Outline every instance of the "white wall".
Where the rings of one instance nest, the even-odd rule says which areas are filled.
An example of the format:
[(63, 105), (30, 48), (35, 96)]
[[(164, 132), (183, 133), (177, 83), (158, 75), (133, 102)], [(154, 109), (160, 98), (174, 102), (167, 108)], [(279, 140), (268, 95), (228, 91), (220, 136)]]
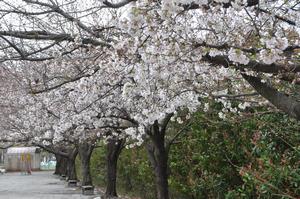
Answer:
[[(21, 154), (5, 154), (5, 158), (4, 163), (6, 164), (4, 164), (7, 171), (17, 171), (24, 170), (24, 168), (21, 168), (25, 166), (23, 162), (23, 165), (21, 159)], [(31, 154), (31, 166), (32, 170), (40, 170), (40, 166), (41, 158), (40, 153), (34, 153), (36, 154)]]

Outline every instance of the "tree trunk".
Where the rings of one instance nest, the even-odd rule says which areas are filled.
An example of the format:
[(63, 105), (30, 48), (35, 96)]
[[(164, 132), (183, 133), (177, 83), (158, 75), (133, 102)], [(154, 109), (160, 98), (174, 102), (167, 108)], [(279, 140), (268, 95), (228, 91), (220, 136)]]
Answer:
[(55, 170), (54, 174), (57, 175), (61, 175), (61, 173), (59, 172), (61, 172), (62, 158), (60, 155), (55, 154), (56, 162)]
[(59, 168), (59, 173), (60, 175), (64, 175), (67, 176), (68, 174), (68, 169), (67, 171), (68, 167), (67, 160), (68, 162), (67, 158), (66, 158), (62, 156), (61, 157), (61, 162)]
[(90, 160), (94, 146), (90, 144), (85, 142), (79, 144), (79, 148), (78, 148), (81, 164), (81, 169), (82, 177), (83, 177), (81, 185), (84, 186), (93, 185), (92, 180), (91, 174), (90, 171)]
[(151, 165), (152, 165), (155, 176), (157, 199), (169, 199), (168, 182), (168, 151), (166, 150), (165, 143), (165, 130), (159, 130), (158, 121), (157, 123), (156, 121), (151, 130), (152, 132), (149, 133), (151, 140), (151, 142), (147, 145), (147, 149), (148, 155)]
[(64, 157), (58, 154), (55, 154), (56, 160), (56, 165), (54, 174), (57, 175), (66, 175), (67, 177), (67, 158)]
[(77, 154), (78, 154), (78, 149), (76, 148), (74, 148), (69, 154), (67, 161), (67, 165), (68, 169), (67, 168), (68, 173), (67, 174), (68, 180), (78, 180), (77, 177), (75, 162)]
[(117, 175), (117, 162), (120, 154), (124, 145), (125, 141), (123, 140), (118, 140), (110, 139), (107, 145), (107, 181), (106, 194), (105, 192), (106, 198), (115, 197), (117, 197), (116, 185)]

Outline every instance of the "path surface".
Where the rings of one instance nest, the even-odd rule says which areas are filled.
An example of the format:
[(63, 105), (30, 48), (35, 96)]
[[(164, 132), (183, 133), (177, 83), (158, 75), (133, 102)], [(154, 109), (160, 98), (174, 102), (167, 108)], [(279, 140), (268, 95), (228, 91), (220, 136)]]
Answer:
[(69, 198), (76, 199), (91, 199), (97, 196), (83, 196), (79, 193), (81, 192), (79, 188), (71, 188), (67, 187), (66, 182), (59, 179), (59, 177), (53, 175), (52, 172), (44, 171), (42, 172), (35, 172), (31, 175), (22, 175), (19, 173), (7, 173), (3, 175), (0, 174), (0, 199), (71, 199)]

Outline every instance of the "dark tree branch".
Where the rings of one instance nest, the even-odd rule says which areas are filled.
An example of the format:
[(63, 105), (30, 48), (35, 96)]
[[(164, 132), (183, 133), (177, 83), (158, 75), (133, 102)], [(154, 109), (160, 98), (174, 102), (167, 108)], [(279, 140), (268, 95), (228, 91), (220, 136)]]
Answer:
[[(220, 5), (220, 3), (217, 3), (213, 1), (209, 0), (209, 1), (208, 5), (202, 5), (200, 6), (199, 4), (193, 3), (185, 5), (182, 5), (182, 7), (186, 10), (199, 9), (201, 7), (205, 7), (203, 8), (209, 9), (209, 5)], [(245, 6), (250, 7), (255, 6), (259, 4), (259, 0), (247, 0), (247, 5)], [(221, 3), (221, 4), (224, 8), (228, 8), (232, 6), (231, 2), (234, 2), (234, 0), (230, 0), (230, 2), (228, 3)]]
[(0, 146), (0, 149), (4, 149), (3, 150), (11, 147), (15, 145), (14, 144), (10, 144), (7, 146), (3, 146), (5, 147)]
[(61, 15), (65, 18), (69, 20), (70, 21), (75, 22), (77, 23), (79, 27), (88, 32), (92, 34), (94, 34), (94, 32), (77, 19), (72, 16), (61, 9), (58, 5), (52, 4), (48, 4), (43, 2), (30, 0), (22, 0), (24, 1), (28, 3), (29, 3), (42, 6), (44, 7), (48, 7), (49, 8), (53, 11)]
[(67, 158), (69, 157), (69, 154), (65, 152), (63, 152), (59, 150), (57, 150), (52, 147), (43, 145), (44, 144), (36, 143), (32, 143), (32, 144), (41, 148), (49, 152), (50, 153), (59, 155), (64, 157)]
[(186, 125), (177, 132), (166, 144), (166, 149), (167, 153), (169, 153), (171, 146), (178, 138), (186, 129), (188, 127), (192, 124), (192, 121), (189, 121)]
[[(275, 18), (281, 21), (288, 23), (289, 25), (296, 26), (296, 22), (291, 20), (278, 15), (274, 15)], [(258, 7), (258, 11), (271, 15), (272, 15), (272, 13), (266, 10), (259, 8)]]
[(3, 36), (1, 34), (0, 37), (7, 42), (10, 46), (11, 47), (16, 50), (21, 57), (21, 58), (25, 58), (26, 57), (26, 53), (25, 53), (14, 44)]
[[(15, 31), (11, 30), (13, 31), (0, 31), (0, 35), (4, 36), (8, 36), (22, 39), (35, 40), (42, 40), (57, 41), (59, 42), (64, 41), (68, 41), (73, 42), (76, 40), (70, 34), (62, 33), (51, 33), (44, 31)], [(105, 46), (110, 47), (111, 45), (107, 43), (90, 38), (82, 38), (81, 42), (83, 43), (81, 44), (90, 44), (94, 46)]]
[[(278, 74), (282, 72), (293, 72), (295, 73), (300, 72), (300, 64), (293, 64), (287, 65), (274, 63), (272, 64), (265, 64), (260, 62), (254, 61), (250, 61), (249, 63), (245, 65), (239, 64), (237, 68), (237, 69), (241, 70), (244, 69), (248, 69), (257, 72), (262, 72), (267, 73)], [(235, 63), (229, 60), (228, 56), (218, 55), (214, 57), (213, 57), (208, 54), (207, 54), (202, 57), (202, 61), (206, 61), (212, 64), (219, 65), (223, 66), (227, 68), (227, 67), (235, 65)]]
[(247, 80), (256, 91), (262, 96), (272, 103), (274, 106), (283, 111), (289, 115), (297, 119), (298, 120), (300, 120), (300, 102), (299, 102), (294, 98), (285, 94), (280, 92), (274, 88), (272, 86), (265, 83), (262, 83), (260, 78), (258, 77), (251, 76), (244, 74), (242, 74), (242, 75), (246, 81)]
[(254, 93), (248, 93), (233, 95), (224, 94), (222, 95), (213, 95), (213, 97), (218, 98), (224, 98), (222, 97), (226, 98), (230, 98), (231, 99), (243, 97), (256, 96), (260, 94), (256, 92), (252, 92)]
[(172, 113), (168, 114), (167, 114), (163, 121), (161, 125), (161, 131), (160, 129), (161, 133), (165, 134), (167, 127), (171, 118), (174, 114)]
[(103, 6), (103, 8), (119, 8), (124, 6), (132, 2), (137, 1), (135, 0), (124, 0), (117, 3), (113, 3), (106, 0), (102, 3), (106, 6)]
[(0, 12), (7, 13), (12, 13), (21, 14), (27, 16), (34, 16), (47, 14), (55, 12), (53, 10), (49, 10), (38, 12), (30, 12), (18, 10), (8, 10), (0, 9)]

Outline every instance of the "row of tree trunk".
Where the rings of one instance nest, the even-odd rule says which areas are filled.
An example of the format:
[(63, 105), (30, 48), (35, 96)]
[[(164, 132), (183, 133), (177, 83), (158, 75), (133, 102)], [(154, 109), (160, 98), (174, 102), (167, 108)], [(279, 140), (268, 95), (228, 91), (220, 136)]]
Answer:
[[(95, 146), (87, 142), (78, 144), (78, 146), (71, 149), (65, 150), (60, 149), (60, 153), (55, 153), (56, 161), (57, 161), (54, 174), (63, 176), (62, 175), (66, 176), (68, 180), (74, 180), (78, 181), (75, 163), (77, 155), (79, 155), (81, 164), (81, 169), (82, 179), (81, 186), (89, 186), (87, 185), (93, 186), (92, 178), (90, 168), (90, 160), (94, 147)], [(117, 197), (116, 183), (117, 177), (117, 162), (120, 154), (124, 146), (125, 140), (115, 140), (113, 139), (108, 142), (107, 147), (107, 155), (106, 159), (107, 167), (107, 177), (106, 198)]]
[[(148, 133), (150, 140), (147, 145), (146, 144), (149, 159), (155, 175), (156, 189), (158, 199), (169, 199), (168, 184), (168, 147), (166, 147), (165, 136), (165, 129), (159, 126), (158, 122), (156, 122), (149, 131)], [(81, 162), (81, 169), (82, 179), (81, 186), (93, 186), (92, 178), (90, 168), (90, 161), (91, 157), (94, 147), (91, 143), (86, 142), (79, 144), (75, 147), (69, 149), (61, 150), (64, 154), (58, 153), (55, 154), (57, 162), (54, 174), (61, 175), (66, 175), (68, 180), (77, 180), (75, 161), (78, 154)], [(106, 161), (107, 169), (106, 178), (107, 176), (106, 198), (117, 197), (117, 190), (116, 186), (117, 182), (117, 163), (122, 150), (125, 144), (125, 140), (112, 139), (106, 144), (107, 150)]]

